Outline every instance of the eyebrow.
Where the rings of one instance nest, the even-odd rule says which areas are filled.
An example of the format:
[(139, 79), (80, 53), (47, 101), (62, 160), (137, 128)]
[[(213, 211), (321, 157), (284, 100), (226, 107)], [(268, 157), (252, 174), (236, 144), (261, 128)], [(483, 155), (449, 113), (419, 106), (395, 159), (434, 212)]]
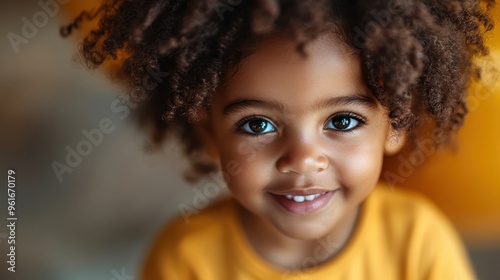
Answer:
[[(352, 95), (338, 96), (336, 97), (328, 98), (321, 100), (315, 104), (309, 109), (313, 111), (319, 110), (335, 106), (345, 106), (352, 105), (361, 106), (373, 109), (373, 108), (377, 107), (377, 103), (374, 98), (365, 95), (359, 94)], [(248, 108), (262, 108), (266, 109), (277, 110), (281, 112), (285, 112), (285, 108), (283, 104), (270, 100), (244, 99), (237, 99), (224, 107), (223, 111), (224, 115), (232, 114)]]

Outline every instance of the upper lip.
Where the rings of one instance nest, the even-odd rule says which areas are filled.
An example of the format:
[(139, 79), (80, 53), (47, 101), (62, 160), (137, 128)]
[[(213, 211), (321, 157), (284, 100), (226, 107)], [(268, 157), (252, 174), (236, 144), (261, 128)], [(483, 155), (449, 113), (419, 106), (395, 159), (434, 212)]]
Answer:
[(304, 187), (306, 188), (302, 188), (298, 189), (298, 188), (280, 191), (271, 191), (270, 193), (277, 195), (282, 195), (280, 196), (287, 195), (305, 196), (310, 195), (319, 194), (327, 192), (334, 191), (335, 190), (317, 187)]

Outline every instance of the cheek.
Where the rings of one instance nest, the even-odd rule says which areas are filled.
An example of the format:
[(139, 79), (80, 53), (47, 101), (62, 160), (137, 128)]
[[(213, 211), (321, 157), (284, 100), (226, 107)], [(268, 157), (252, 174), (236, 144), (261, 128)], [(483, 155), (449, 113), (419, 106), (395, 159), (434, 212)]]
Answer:
[(332, 159), (339, 183), (345, 187), (354, 191), (365, 189), (370, 190), (378, 181), (382, 166), (383, 156), (383, 145), (381, 141), (376, 141), (373, 138), (373, 141), (368, 143), (347, 145), (338, 150), (337, 156)]
[(262, 141), (250, 140), (232, 139), (235, 141), (228, 141), (228, 143), (237, 143), (233, 145), (226, 145), (220, 148), (221, 159), (220, 163), (230, 190), (233, 194), (244, 194), (257, 193), (261, 192), (263, 188), (271, 182), (274, 163), (273, 158), (270, 158), (269, 153), (262, 151), (266, 143)]

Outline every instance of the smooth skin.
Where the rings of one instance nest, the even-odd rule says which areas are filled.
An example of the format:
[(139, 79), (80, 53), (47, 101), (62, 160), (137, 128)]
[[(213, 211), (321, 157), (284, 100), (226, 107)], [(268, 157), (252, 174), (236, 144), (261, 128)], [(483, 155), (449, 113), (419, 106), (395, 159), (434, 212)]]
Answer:
[[(326, 33), (306, 46), (307, 57), (299, 55), (292, 41), (277, 35), (258, 44), (252, 54), (243, 59), (235, 70), (228, 73), (226, 85), (214, 95), (211, 108), (199, 125), (207, 153), (217, 160), (226, 176), (228, 188), (240, 207), (239, 217), (249, 242), (258, 255), (272, 265), (284, 268), (303, 268), (303, 260), (314, 255), (318, 264), (332, 258), (346, 243), (355, 227), (359, 209), (378, 181), (381, 171), (384, 154), (392, 154), (400, 150), (404, 143), (404, 138), (391, 128), (388, 112), (375, 98), (367, 86), (363, 77), (360, 60), (356, 52), (337, 39), (332, 33)], [(312, 193), (337, 190), (328, 202), (315, 212), (303, 214), (291, 213), (276, 201), (275, 196), (300, 191)], [(317, 250), (320, 238), (331, 246), (320, 254)]]

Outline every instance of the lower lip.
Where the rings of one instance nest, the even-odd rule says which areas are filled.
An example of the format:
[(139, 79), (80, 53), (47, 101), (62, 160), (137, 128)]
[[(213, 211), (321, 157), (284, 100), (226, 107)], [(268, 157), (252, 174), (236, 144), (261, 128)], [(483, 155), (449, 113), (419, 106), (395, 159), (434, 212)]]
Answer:
[(288, 199), (283, 196), (271, 194), (274, 199), (286, 210), (294, 214), (310, 214), (315, 212), (321, 209), (325, 205), (329, 202), (332, 197), (338, 190), (333, 190), (335, 191), (330, 191), (323, 194), (311, 201), (296, 202), (292, 199)]

